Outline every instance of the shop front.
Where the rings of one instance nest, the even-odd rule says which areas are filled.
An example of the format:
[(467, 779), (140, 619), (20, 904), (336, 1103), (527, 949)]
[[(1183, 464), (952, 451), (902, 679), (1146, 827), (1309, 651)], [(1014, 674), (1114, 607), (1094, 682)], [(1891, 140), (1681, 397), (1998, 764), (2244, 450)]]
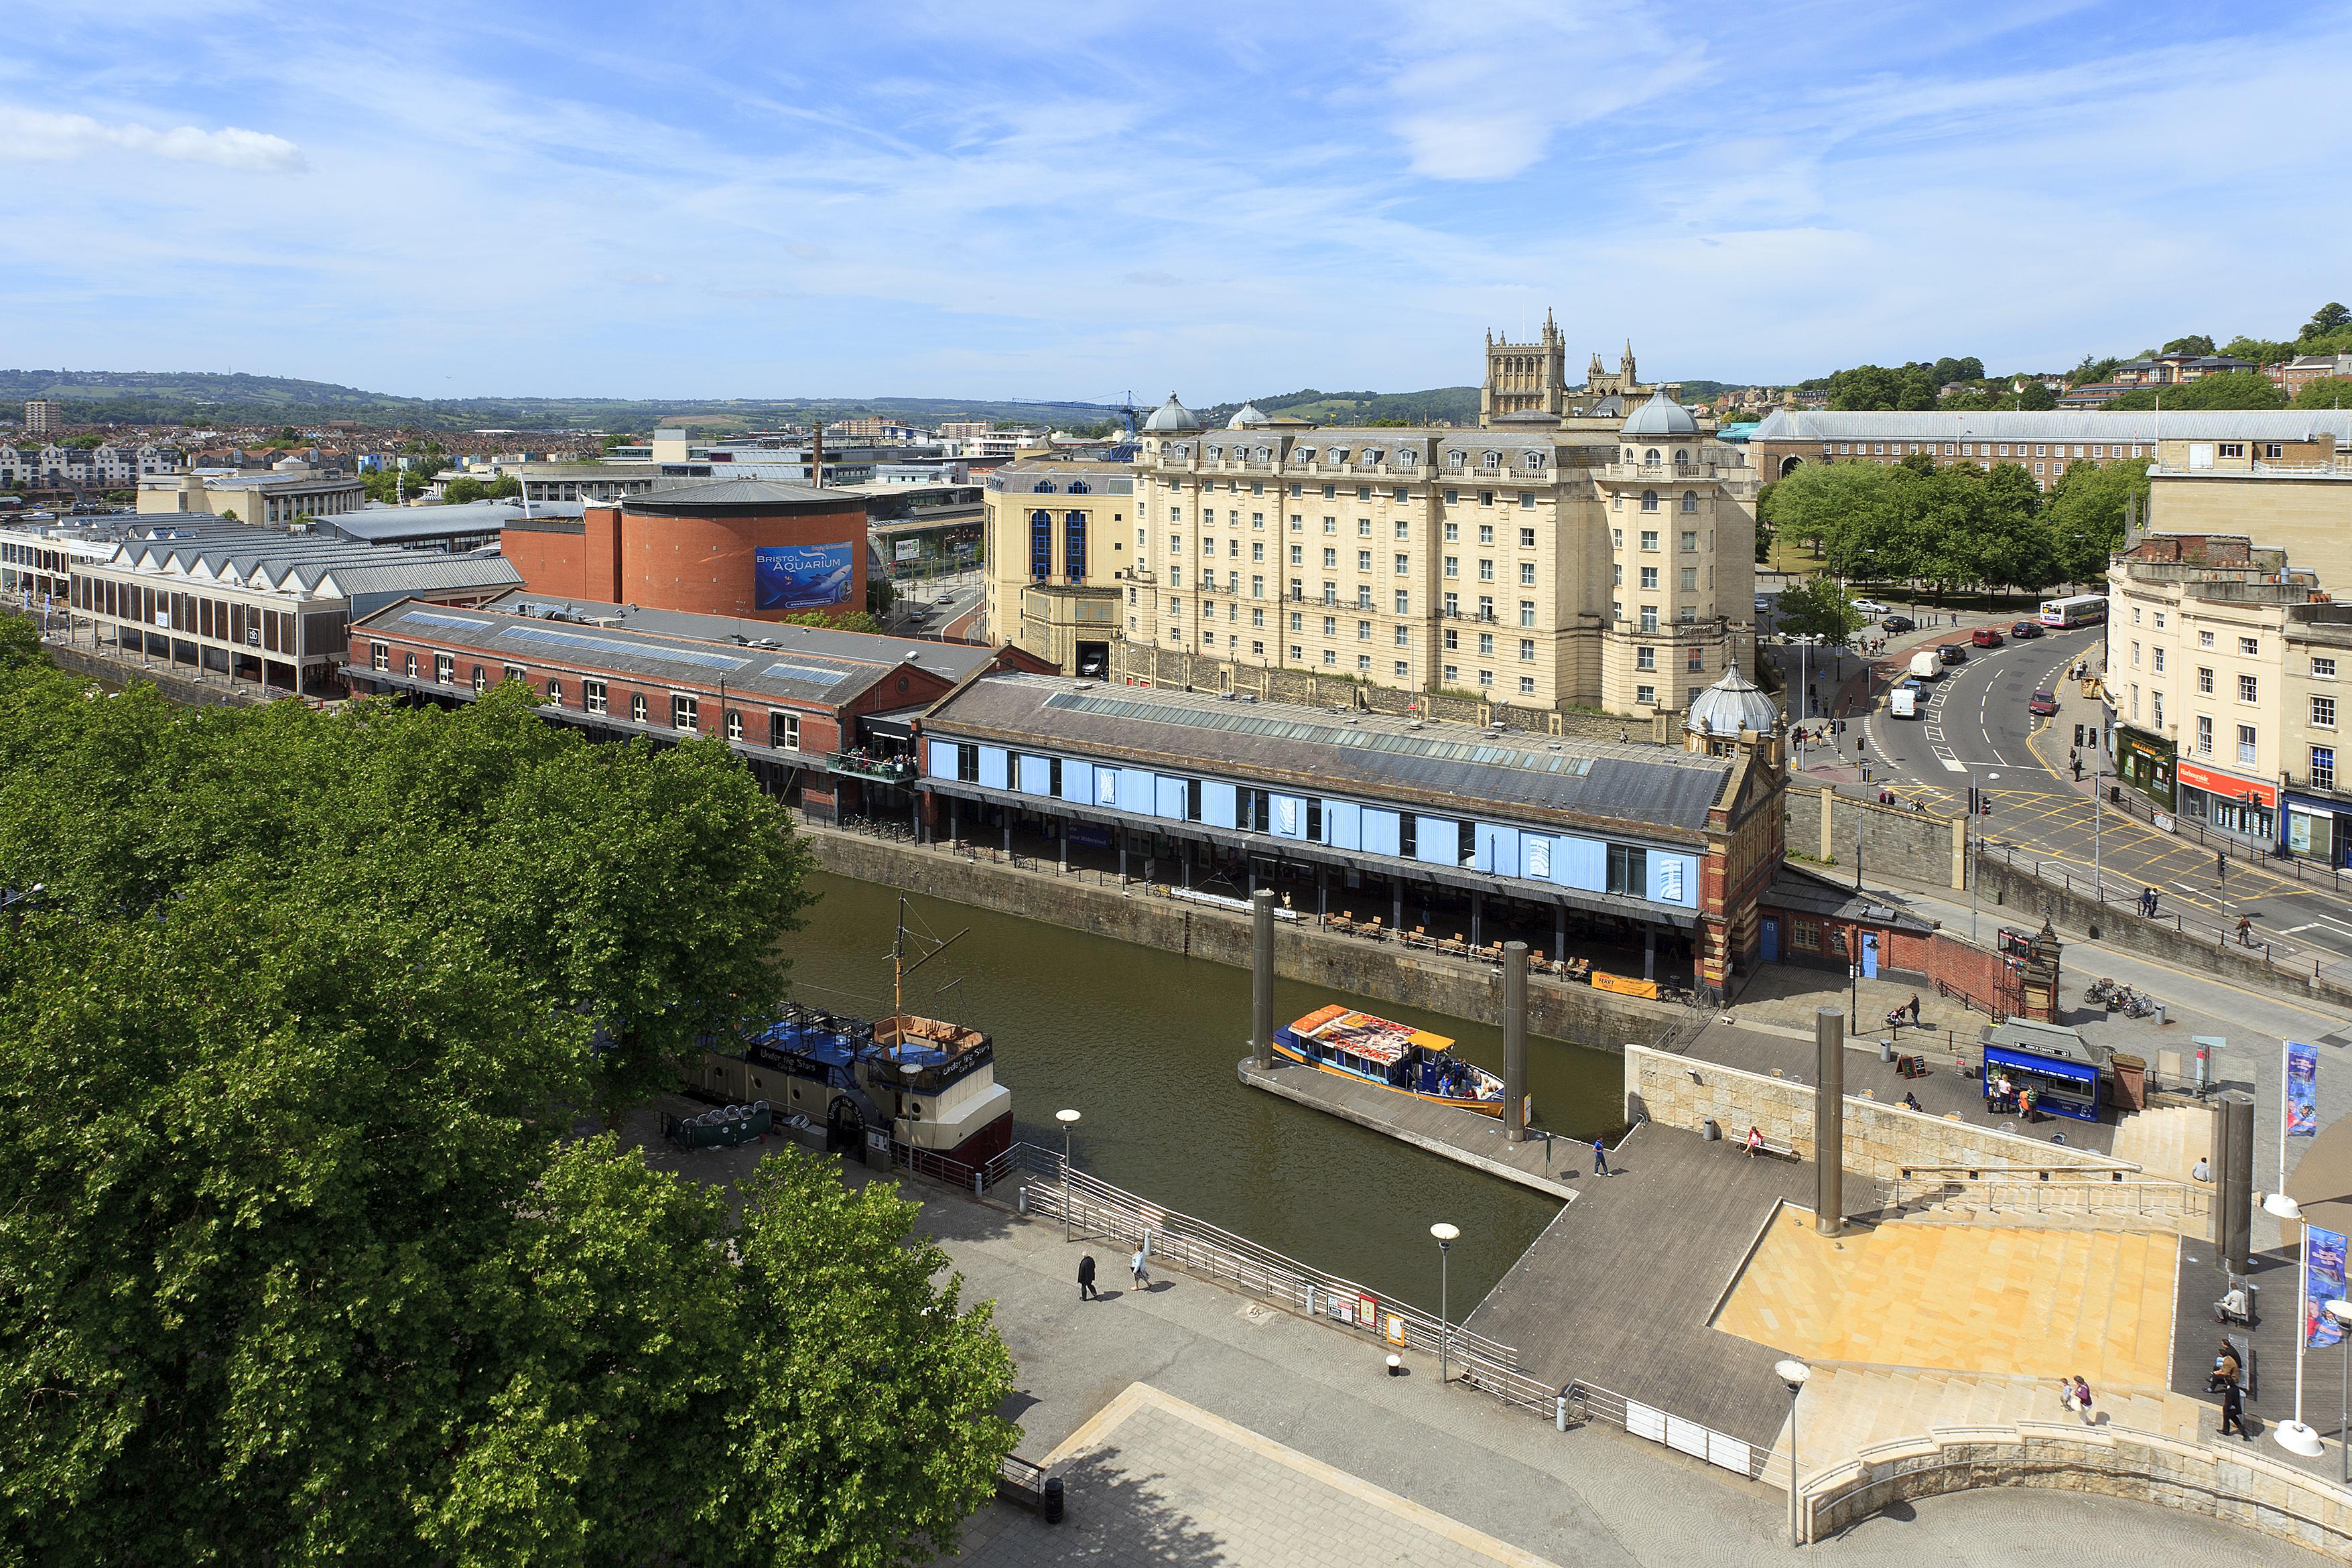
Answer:
[(2006, 1025), (1987, 1026), (1981, 1037), (1981, 1089), (1989, 1110), (2034, 1121), (2052, 1115), (2098, 1121), (2105, 1098), (2099, 1058), (2074, 1029), (2013, 1019)]
[(2112, 728), (2116, 776), (2121, 785), (2134, 789), (2166, 811), (2176, 810), (2174, 782), (2175, 752), (2171, 742), (2118, 722)]
[(2305, 792), (2291, 791), (2284, 795), (2284, 844), (2293, 854), (2311, 857), (2335, 866), (2352, 865), (2352, 803)]
[(2182, 760), (2176, 767), (2179, 816), (2228, 834), (2269, 845), (2278, 842), (2278, 794), (2276, 786)]

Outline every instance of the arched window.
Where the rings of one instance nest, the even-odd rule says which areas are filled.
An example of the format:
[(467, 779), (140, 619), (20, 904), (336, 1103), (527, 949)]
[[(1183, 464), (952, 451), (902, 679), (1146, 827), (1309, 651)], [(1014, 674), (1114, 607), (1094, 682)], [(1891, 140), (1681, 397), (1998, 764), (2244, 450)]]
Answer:
[(1076, 510), (1066, 512), (1065, 519), (1065, 572), (1068, 581), (1075, 584), (1083, 582), (1087, 569), (1087, 514)]
[(1675, 460), (1677, 465), (1686, 464), (1689, 460), (1687, 449), (1676, 449), (1675, 456)]
[(1783, 458), (1780, 467), (1780, 477), (1785, 478), (1793, 473), (1801, 467), (1803, 459), (1793, 455)]
[(1052, 567), (1052, 514), (1049, 510), (1039, 510), (1033, 512), (1031, 517), (1032, 577), (1034, 581), (1044, 581), (1050, 577)]
[(1045, 494), (1055, 493), (1057, 487), (1052, 480), (1040, 480), (1034, 487), (1034, 493)]
[(1641, 510), (1646, 512), (1654, 512), (1659, 510), (1657, 491), (1646, 489), (1642, 494)]
[(1657, 466), (1661, 460), (1661, 451), (1656, 448), (1646, 448), (1643, 461), (1646, 466)]
[(1681, 500), (1681, 510), (1685, 512), (1696, 512), (1698, 509), (1698, 499), (1695, 490), (1687, 490), (1683, 493)]
[(1066, 487), (1067, 493), (1075, 495), (1079, 494), (1090, 493), (1090, 487), (1082, 479), (1073, 479)]
[(725, 713), (725, 733), (730, 742), (741, 742), (744, 738), (745, 729), (743, 718), (740, 710), (730, 709)]

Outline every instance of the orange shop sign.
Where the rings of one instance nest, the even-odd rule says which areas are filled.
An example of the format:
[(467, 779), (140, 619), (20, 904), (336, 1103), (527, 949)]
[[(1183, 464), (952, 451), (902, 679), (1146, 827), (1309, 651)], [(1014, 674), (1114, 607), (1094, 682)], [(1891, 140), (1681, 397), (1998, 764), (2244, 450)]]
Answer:
[(2274, 786), (2215, 771), (2184, 760), (2178, 763), (2176, 771), (2178, 783), (2231, 800), (2243, 802), (2251, 798), (2255, 804), (2274, 809), (2278, 802)]

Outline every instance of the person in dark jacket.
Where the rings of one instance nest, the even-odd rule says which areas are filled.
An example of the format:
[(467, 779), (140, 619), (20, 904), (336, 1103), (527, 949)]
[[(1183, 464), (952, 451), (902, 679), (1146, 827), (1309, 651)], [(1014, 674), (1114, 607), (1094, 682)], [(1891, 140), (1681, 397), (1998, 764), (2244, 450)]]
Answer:
[(1097, 1261), (1090, 1255), (1082, 1256), (1078, 1268), (1078, 1279), (1082, 1300), (1097, 1299), (1099, 1295), (1095, 1284)]

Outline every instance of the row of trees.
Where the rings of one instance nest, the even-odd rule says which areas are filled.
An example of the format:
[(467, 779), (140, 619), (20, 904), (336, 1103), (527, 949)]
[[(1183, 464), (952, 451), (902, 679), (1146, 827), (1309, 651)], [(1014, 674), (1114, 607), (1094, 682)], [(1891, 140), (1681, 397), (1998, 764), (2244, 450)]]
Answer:
[(0, 1500), (16, 1560), (63, 1563), (253, 1562), (896, 1564), (952, 1542), (1015, 1435), (993, 1415), (1013, 1377), (985, 1307), (968, 1307), (889, 1185), (848, 1193), (826, 1163), (775, 1153), (736, 1195), (655, 1171), (603, 1129), (663, 1089), (698, 1037), (779, 1002), (789, 976), (778, 942), (807, 904), (805, 848), (720, 742), (595, 746), (537, 721), (520, 688), (459, 710), (175, 710), (142, 685), (98, 700), (51, 668), (23, 621), (0, 626)]
[(2090, 580), (2105, 571), (2109, 554), (2120, 546), (2130, 510), (2146, 506), (2146, 464), (2075, 464), (2045, 494), (2024, 467), (2012, 463), (1938, 467), (1922, 453), (1892, 466), (1865, 463), (1808, 464), (1764, 489), (1759, 500), (1759, 532), (1808, 541), (1838, 576), (1881, 582), (1918, 582), (1941, 591), (1962, 585), (2013, 586), (2036, 592), (2058, 584)]
[(1974, 357), (1958, 358), (1948, 356), (1930, 362), (1910, 362), (1896, 367), (1865, 364), (1837, 371), (1825, 377), (1799, 384), (1801, 390), (1825, 392), (1831, 409), (1857, 411), (1926, 410), (1937, 408), (1941, 387), (1956, 382), (1980, 382), (1986, 374), (1981, 361)]

